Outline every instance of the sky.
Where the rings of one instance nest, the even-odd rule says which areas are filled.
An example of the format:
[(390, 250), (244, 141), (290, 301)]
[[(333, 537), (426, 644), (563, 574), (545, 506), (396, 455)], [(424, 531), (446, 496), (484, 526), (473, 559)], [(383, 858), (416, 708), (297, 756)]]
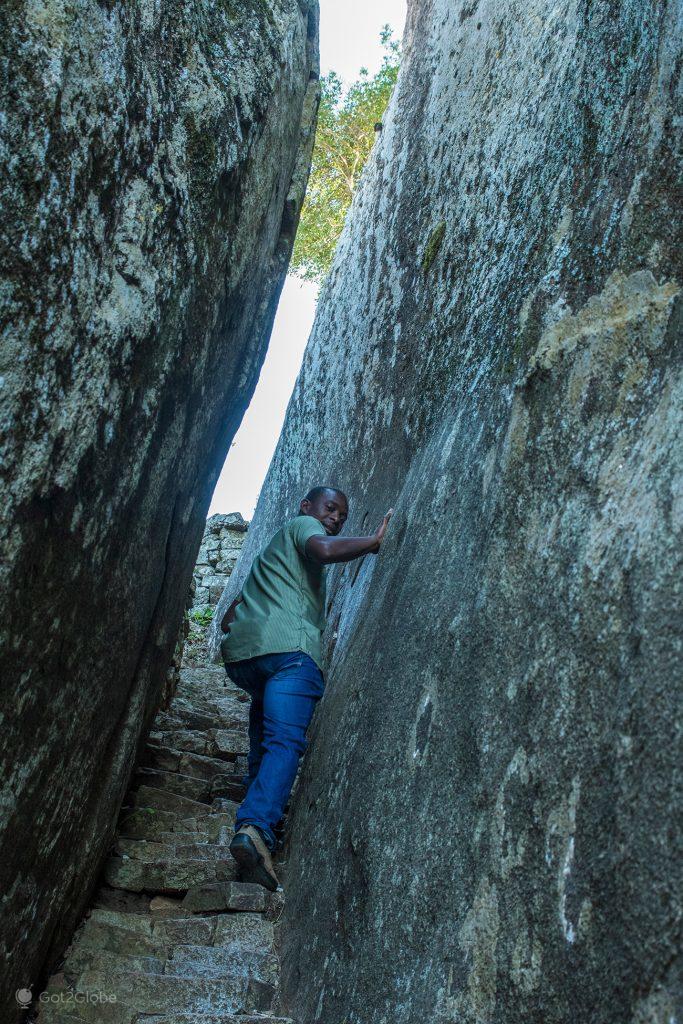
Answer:
[[(314, 319), (317, 287), (289, 275), (285, 282), (268, 351), (252, 401), (231, 446), (214, 492), (209, 514), (239, 511), (247, 519), (251, 519), (266, 472), (276, 446), (289, 399), (297, 376), (306, 344)], [(380, 68), (383, 55), (379, 37), (383, 24), (390, 24), (396, 36), (401, 36), (406, 16), (406, 0), (320, 0), (320, 50), (322, 75), (333, 69), (347, 82), (354, 81), (361, 67), (366, 67), (371, 74)]]

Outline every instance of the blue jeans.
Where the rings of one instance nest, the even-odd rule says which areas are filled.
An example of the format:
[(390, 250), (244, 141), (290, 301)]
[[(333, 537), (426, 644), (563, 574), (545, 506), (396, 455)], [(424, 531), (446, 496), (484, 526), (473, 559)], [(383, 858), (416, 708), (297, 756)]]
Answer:
[(312, 658), (301, 650), (292, 652), (267, 654), (227, 664), (226, 669), (231, 681), (251, 695), (249, 720), (248, 791), (236, 814), (235, 830), (246, 824), (257, 825), (262, 832), (267, 846), (272, 850), (276, 842), (273, 828), (281, 818), (295, 778), (299, 761), (307, 746), (306, 731), (318, 701), (323, 695), (325, 685), (322, 673)]

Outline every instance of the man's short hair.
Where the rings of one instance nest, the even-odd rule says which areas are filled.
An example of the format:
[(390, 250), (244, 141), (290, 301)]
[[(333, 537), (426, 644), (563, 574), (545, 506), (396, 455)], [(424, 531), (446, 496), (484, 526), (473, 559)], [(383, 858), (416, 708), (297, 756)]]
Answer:
[(304, 500), (313, 501), (315, 500), (327, 491), (333, 492), (341, 495), (348, 501), (347, 497), (343, 491), (337, 487), (331, 486), (316, 486), (307, 493)]

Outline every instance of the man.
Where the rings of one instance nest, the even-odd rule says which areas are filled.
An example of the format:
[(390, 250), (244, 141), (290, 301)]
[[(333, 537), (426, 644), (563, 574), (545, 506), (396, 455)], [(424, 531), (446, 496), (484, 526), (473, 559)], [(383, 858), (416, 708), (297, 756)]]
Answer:
[(376, 532), (366, 537), (337, 538), (348, 516), (348, 500), (338, 488), (317, 486), (310, 490), (300, 504), (300, 512), (277, 533), (255, 559), (239, 596), (235, 599), (221, 621), (221, 630), (228, 633), (220, 645), (230, 680), (251, 694), (247, 792), (238, 810), (230, 850), (247, 877), (273, 891), (279, 886), (270, 855), (276, 843), (273, 829), (282, 816), (302, 755), (307, 747), (306, 731), (325, 685), (322, 669), (321, 636), (325, 623), (325, 565), (378, 553), (393, 510), (388, 511)]

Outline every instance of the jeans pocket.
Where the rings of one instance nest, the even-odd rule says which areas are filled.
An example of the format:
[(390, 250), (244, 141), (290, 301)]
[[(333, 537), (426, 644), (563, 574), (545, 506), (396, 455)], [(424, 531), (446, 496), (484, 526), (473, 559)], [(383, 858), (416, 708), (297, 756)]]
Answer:
[(322, 671), (313, 658), (304, 652), (302, 660), (302, 664), (306, 678), (307, 678), (317, 692), (315, 697), (319, 700), (322, 696), (325, 689), (325, 680)]
[(263, 656), (264, 667), (269, 675), (285, 670), (300, 669), (302, 665), (305, 656), (304, 652), (296, 651), (275, 653)]

